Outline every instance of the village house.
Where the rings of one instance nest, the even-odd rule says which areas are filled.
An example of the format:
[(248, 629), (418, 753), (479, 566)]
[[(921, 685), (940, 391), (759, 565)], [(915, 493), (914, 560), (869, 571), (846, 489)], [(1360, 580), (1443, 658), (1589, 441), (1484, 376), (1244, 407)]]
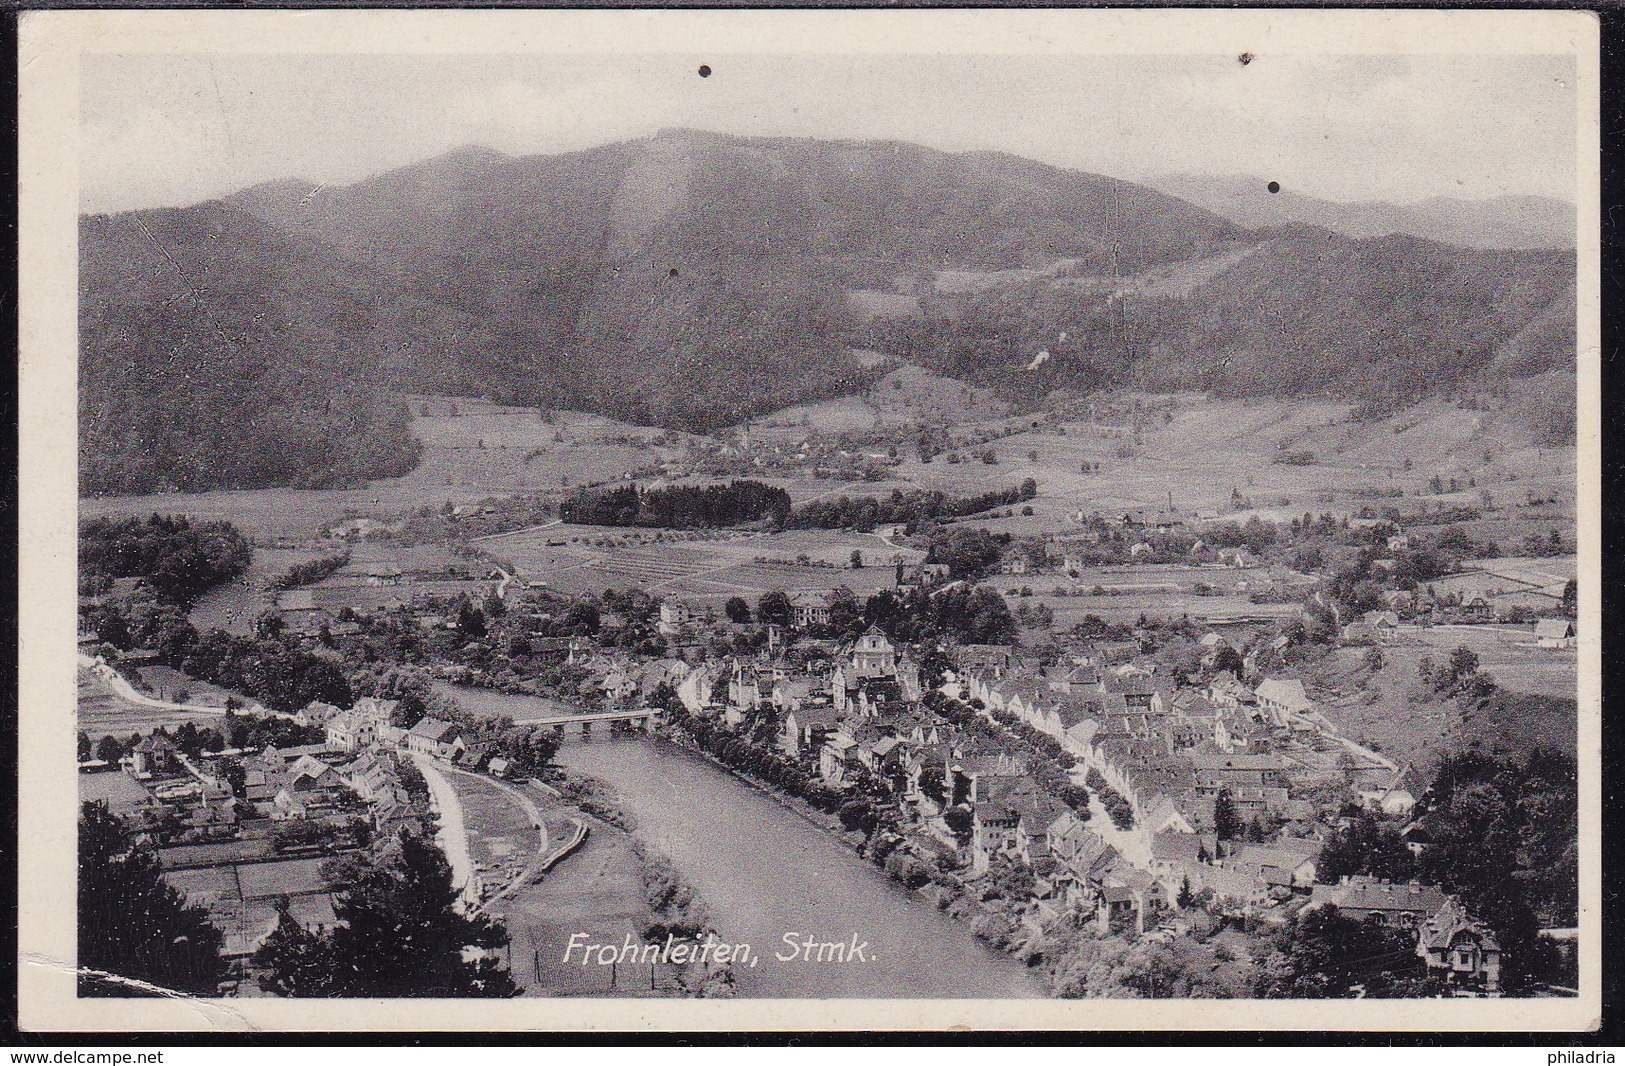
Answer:
[(1266, 678), (1256, 688), (1254, 693), (1259, 707), (1270, 716), (1278, 726), (1290, 726), (1292, 716), (1307, 714), (1314, 710), (1314, 703), (1308, 696), (1303, 683), (1297, 680)]
[(1500, 992), (1501, 949), (1496, 936), (1482, 923), (1472, 918), (1458, 897), (1450, 896), (1439, 910), (1425, 920), (1419, 930), (1417, 952), (1424, 960), (1430, 971), (1442, 973), (1449, 984), (1478, 989), (1493, 996)]
[(1269, 845), (1245, 844), (1235, 846), (1222, 862), (1226, 867), (1243, 873), (1271, 886), (1281, 886), (1294, 891), (1309, 892), (1316, 882), (1316, 865), (1324, 845), (1322, 841), (1283, 839)]
[(664, 635), (679, 635), (690, 622), (692, 615), (691, 610), (687, 604), (679, 600), (667, 597), (660, 603), (658, 629)]
[(1001, 752), (968, 754), (946, 761), (944, 783), (949, 805), (974, 804), (986, 797), (986, 783), (999, 778), (1023, 777), (1029, 772), (1025, 758)]
[(803, 703), (789, 710), (783, 715), (780, 742), (781, 749), (792, 758), (798, 758), (809, 752), (820, 751), (829, 735), (838, 727), (840, 719), (833, 707), (826, 703)]
[(1571, 620), (1555, 618), (1537, 620), (1535, 631), (1536, 642), (1540, 648), (1575, 648), (1577, 644), (1575, 623)]
[(391, 792), (398, 786), (393, 768), (375, 753), (370, 750), (341, 769), (341, 777), (345, 785), (363, 800), (370, 803)]
[(424, 718), (406, 732), (405, 741), (409, 751), (449, 761), (467, 747), (459, 727), (453, 723), (433, 718)]
[(328, 610), (317, 603), (315, 591), (311, 589), (296, 589), (277, 593), (276, 608), (284, 629), (291, 634), (307, 636), (314, 635), (335, 623), (336, 617)]
[(907, 592), (932, 589), (948, 581), (951, 572), (946, 564), (926, 562), (917, 564), (897, 563), (895, 581), (899, 592)]
[(1387, 924), (1407, 928), (1416, 927), (1439, 911), (1447, 901), (1449, 895), (1437, 887), (1413, 882), (1396, 883), (1367, 876), (1346, 876), (1335, 885), (1314, 885), (1311, 891), (1310, 906), (1335, 906), (1340, 914), (1359, 920), (1375, 917)]
[(327, 742), (330, 746), (346, 751), (353, 751), (373, 743), (376, 737), (376, 724), (374, 720), (352, 709), (342, 712), (327, 722), (325, 729)]
[(402, 585), (405, 575), (397, 565), (380, 561), (366, 561), (346, 564), (334, 573), (328, 584), (334, 587), (392, 587)]
[(713, 661), (697, 666), (676, 685), (676, 695), (690, 715), (700, 715), (713, 707), (713, 694), (719, 681), (724, 675), (724, 666)]
[(1015, 649), (1009, 645), (966, 644), (955, 647), (952, 651), (952, 662), (961, 676), (975, 676), (995, 680), (1001, 678), (1016, 665)]
[(1046, 794), (1031, 778), (1020, 776), (1000, 779), (997, 783), (986, 788), (987, 797), (972, 802), (972, 869), (978, 876), (988, 870), (995, 856), (1003, 855), (1029, 866), (1048, 852), (1046, 830), (1063, 808), (1062, 804)]
[(128, 757), (131, 772), (138, 778), (159, 778), (175, 775), (182, 772), (180, 751), (166, 735), (155, 732), (143, 738), (131, 751)]
[(861, 763), (858, 750), (858, 741), (849, 733), (843, 730), (837, 730), (828, 734), (820, 750), (819, 763), (819, 775), (831, 787), (840, 788), (853, 779)]
[(276, 792), (271, 816), (275, 821), (304, 818), (333, 808), (341, 798), (344, 787), (342, 778), (334, 768), (311, 755), (303, 755), (287, 769), (285, 784)]
[(831, 602), (828, 595), (822, 592), (806, 591), (793, 596), (790, 601), (792, 625), (798, 630), (827, 625), (830, 619)]

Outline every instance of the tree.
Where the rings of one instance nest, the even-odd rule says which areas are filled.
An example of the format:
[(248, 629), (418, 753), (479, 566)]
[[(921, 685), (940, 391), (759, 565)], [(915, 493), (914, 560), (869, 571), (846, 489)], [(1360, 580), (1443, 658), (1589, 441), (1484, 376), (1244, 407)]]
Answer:
[[(152, 845), (134, 838), (103, 803), (84, 804), (79, 823), (78, 890), (78, 961), (81, 968), (144, 982), (177, 992), (214, 996), (227, 971), (220, 953), (222, 933), (210, 923), (207, 909), (187, 904), (179, 891), (162, 879), (160, 862)], [(80, 977), (79, 994), (86, 996), (154, 996), (122, 982), (85, 974)]]
[(93, 756), (93, 749), (88, 736), (85, 732), (80, 731), (77, 736), (77, 757), (78, 761), (83, 762), (89, 761)]
[(487, 633), (486, 617), (484, 612), (465, 598), (459, 606), (455, 622), (458, 631), (465, 637), (471, 639), (483, 638)]
[(1221, 839), (1235, 839), (1241, 831), (1242, 824), (1229, 789), (1221, 789), (1215, 798), (1213, 816), (1215, 834)]
[(831, 633), (841, 638), (851, 638), (861, 634), (865, 625), (863, 606), (850, 589), (839, 587), (830, 595), (830, 618), (828, 626)]
[(748, 624), (751, 620), (751, 612), (749, 606), (743, 598), (736, 595), (728, 598), (724, 606), (724, 612), (729, 621), (738, 624)]
[[(261, 986), (282, 995), (303, 994), (354, 997), (511, 997), (519, 992), (509, 973), (484, 953), (507, 943), (506, 932), (483, 917), (469, 917), (453, 909), (457, 898), (449, 865), (437, 846), (405, 831), (393, 840), (381, 859), (342, 862), (333, 866), (336, 926), (323, 936), (297, 933), (278, 922), (287, 935), (265, 946), (257, 959), (269, 971)], [(311, 989), (307, 993), (282, 990)]]
[(838, 812), (838, 816), (844, 828), (850, 831), (859, 831), (867, 833), (873, 829), (876, 823), (875, 813), (870, 803), (862, 799), (852, 799), (842, 804)]
[(1328, 883), (1336, 883), (1341, 877), (1362, 874), (1397, 882), (1412, 880), (1416, 874), (1416, 860), (1398, 831), (1368, 811), (1360, 811), (1328, 839), (1317, 864), (1317, 878)]
[(95, 758), (110, 764), (116, 764), (125, 753), (125, 748), (115, 735), (107, 734), (98, 741), (95, 750)]
[(218, 760), (215, 767), (217, 774), (221, 780), (225, 782), (235, 796), (241, 797), (245, 794), (247, 773), (241, 761), (235, 757), (225, 757)]
[(255, 965), (260, 970), (259, 983), (262, 991), (285, 997), (321, 997), (335, 995), (338, 970), (333, 959), (330, 940), (307, 931), (290, 913), (288, 899), (284, 896), (276, 901), (278, 923), (255, 954)]
[(1303, 911), (1277, 934), (1274, 949), (1265, 959), (1257, 993), (1264, 998), (1344, 998), (1363, 988), (1370, 994), (1390, 994), (1388, 987), (1402, 981), (1407, 992), (1413, 990), (1423, 964), (1415, 952), (1416, 932), (1387, 927), (1377, 918), (1360, 921), (1340, 914), (1334, 905)]
[(790, 597), (782, 590), (774, 589), (762, 595), (758, 600), (756, 615), (763, 624), (788, 625), (791, 615)]
[(863, 566), (863, 557), (860, 550), (854, 549), (850, 556), (850, 567), (853, 569), (861, 569)]

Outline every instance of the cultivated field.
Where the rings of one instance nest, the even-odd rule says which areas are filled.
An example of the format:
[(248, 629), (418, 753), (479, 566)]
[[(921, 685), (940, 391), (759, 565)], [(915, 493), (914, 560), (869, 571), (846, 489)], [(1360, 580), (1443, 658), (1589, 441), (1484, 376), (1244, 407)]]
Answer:
[[(533, 825), (527, 812), (516, 799), (490, 780), (461, 773), (448, 773), (447, 777), (461, 805), (469, 852), (476, 872), (486, 885), (499, 886), (509, 881), (528, 866), (543, 850), (543, 837)], [(556, 842), (565, 838), (562, 833), (549, 834)]]
[[(1394, 506), (1406, 511), (1468, 505), (1486, 509), (1474, 536), (1491, 537), (1514, 551), (1528, 533), (1573, 528), (1575, 449), (1538, 447), (1520, 429), (1493, 415), (1434, 402), (1377, 422), (1354, 423), (1348, 405), (1267, 400), (1223, 401), (1192, 394), (1120, 397), (1091, 414), (1087, 403), (1073, 416), (1010, 416), (1008, 406), (985, 391), (903, 365), (862, 395), (794, 407), (752, 421), (748, 428), (752, 441), (801, 441), (812, 431), (835, 432), (887, 426), (938, 425), (974, 442), (961, 450), (967, 461), (950, 464), (945, 454), (923, 464), (908, 446), (886, 482), (845, 483), (762, 472), (762, 479), (785, 487), (797, 502), (832, 494), (869, 495), (916, 487), (969, 495), (1036, 479), (1035, 514), (974, 523), (1026, 536), (1067, 526), (1073, 513), (1170, 504), (1181, 510), (1290, 517), (1308, 511), (1355, 512), (1366, 506)], [(350, 516), (393, 516), (417, 507), (468, 504), (496, 495), (570, 488), (625, 476), (628, 471), (683, 457), (694, 438), (575, 413), (499, 407), (478, 400), (414, 397), (412, 430), (425, 444), (424, 458), (413, 474), (355, 489), (243, 491), (81, 500), (82, 514), (170, 512), (229, 519), (259, 540), (308, 537)], [(1313, 463), (1287, 466), (1274, 461), (1284, 452), (1309, 453)], [(1458, 479), (1457, 492), (1432, 493), (1433, 477)], [(1252, 505), (1236, 512), (1233, 491)], [(985, 463), (974, 454), (990, 450), (996, 461)], [(1125, 402), (1139, 402), (1138, 414), (1126, 413)]]
[(251, 566), (235, 580), (211, 590), (194, 605), (189, 617), (194, 626), (201, 630), (219, 629), (239, 635), (250, 635), (259, 614), (274, 604), (274, 596), (265, 586), (287, 572), (292, 566), (321, 557), (328, 552), (314, 549), (288, 549), (255, 547)]
[[(697, 601), (722, 600), (733, 595), (752, 597), (776, 588), (791, 591), (848, 587), (861, 596), (883, 588), (895, 588), (895, 562), (920, 562), (925, 553), (894, 545), (876, 535), (816, 530), (643, 543), (638, 531), (558, 525), (481, 543), (518, 567), (520, 577), (566, 595), (596, 594), (608, 589), (639, 587), (658, 595), (670, 594)], [(864, 564), (860, 569), (850, 566), (852, 553), (857, 550)]]
[(1389, 650), (1394, 658), (1410, 665), (1412, 670), (1424, 655), (1440, 663), (1457, 647), (1466, 646), (1479, 656), (1481, 670), (1491, 674), (1502, 687), (1511, 691), (1576, 698), (1578, 693), (1577, 652), (1573, 649), (1543, 649), (1534, 646), (1533, 627), (1491, 626), (1452, 626), (1404, 629), (1402, 636), (1403, 644)]
[[(1186, 615), (1197, 620), (1236, 618), (1260, 619), (1292, 617), (1299, 611), (1297, 603), (1252, 603), (1249, 594), (1272, 583), (1282, 587), (1309, 581), (1287, 571), (1163, 565), (1087, 567), (1075, 577), (1061, 572), (994, 576), (987, 581), (1006, 593), (1013, 608), (1020, 603), (1046, 605), (1055, 614), (1057, 630), (1069, 628), (1088, 614), (1113, 622), (1133, 622), (1143, 615), (1152, 618), (1178, 618)], [(1018, 595), (1022, 588), (1032, 589), (1030, 598)], [(1056, 589), (1065, 590), (1066, 595), (1056, 595)], [(1201, 585), (1212, 591), (1202, 593)]]
[(905, 364), (885, 375), (863, 394), (790, 407), (751, 421), (746, 425), (753, 440), (801, 440), (811, 430), (830, 432), (864, 430), (888, 426), (956, 424), (1002, 418), (1010, 409), (989, 390), (942, 377), (918, 366)]
[[(963, 449), (967, 461), (950, 464), (943, 455), (923, 464), (908, 452), (892, 476), (922, 487), (969, 495), (1035, 478), (1040, 488), (1033, 515), (974, 523), (1023, 535), (1067, 525), (1071, 513), (1172, 505), (1187, 514), (1208, 510), (1233, 515), (1233, 491), (1252, 503), (1237, 515), (1294, 516), (1307, 511), (1353, 513), (1366, 506), (1394, 506), (1405, 511), (1467, 505), (1483, 508), (1485, 492), (1495, 509), (1484, 514), (1514, 546), (1528, 532), (1573, 526), (1574, 448), (1540, 448), (1494, 417), (1441, 404), (1424, 406), (1382, 422), (1354, 423), (1348, 405), (1277, 401), (1223, 401), (1183, 394), (1175, 396), (1144, 396), (1137, 425), (1114, 415), (1115, 421), (1061, 420)], [(1432, 494), (1431, 477), (1456, 478), (1464, 487), (1454, 493)], [(988, 433), (1009, 421), (956, 425), (960, 436)], [(1284, 452), (1310, 452), (1315, 462), (1288, 466), (1274, 461)], [(997, 462), (987, 463), (973, 455), (990, 449)], [(1529, 503), (1555, 496), (1557, 504)], [(1085, 474), (1083, 463), (1099, 465)]]
[[(295, 918), (313, 925), (331, 926), (334, 921), (332, 901), (320, 872), (327, 858), (307, 858), (165, 871), (164, 880), (181, 892), (189, 903), (209, 908), (211, 921), (225, 934), (227, 951), (248, 951), (276, 923), (278, 898), (286, 897), (288, 908)], [(250, 982), (241, 989), (247, 995), (261, 994)]]

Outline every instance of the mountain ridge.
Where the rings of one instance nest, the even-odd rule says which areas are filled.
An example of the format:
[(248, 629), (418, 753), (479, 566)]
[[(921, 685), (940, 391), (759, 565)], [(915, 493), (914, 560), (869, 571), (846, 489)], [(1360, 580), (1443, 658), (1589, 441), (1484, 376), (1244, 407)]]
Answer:
[[(326, 441), (325, 478), (363, 478), (400, 467), (401, 431), (384, 432), (377, 447), (352, 439), (381, 431), (355, 411), (388, 409), (393, 391), (460, 391), (510, 403), (576, 407), (639, 423), (708, 432), (752, 415), (860, 390), (874, 374), (848, 350), (869, 346), (1036, 401), (1039, 388), (1095, 388), (1158, 380), (1246, 393), (1339, 387), (1392, 406), (1494, 371), (1532, 375), (1573, 364), (1562, 301), (1571, 254), (1467, 250), (1424, 241), (1369, 244), (1297, 222), (1253, 230), (1153, 188), (994, 152), (947, 153), (902, 142), (823, 141), (675, 131), (557, 155), (515, 156), (473, 145), (343, 186), (267, 181), (205, 205), (86, 218), (82, 223), (83, 303), (103, 313), (82, 318), (90, 401), (85, 402), (93, 489), (144, 484), (128, 433), (108, 431), (107, 412), (139, 409), (142, 376), (124, 381), (132, 321), (158, 336), (177, 335), (209, 367), (250, 363), (314, 389), (326, 386), (301, 352), (325, 350), (358, 398), (350, 415), (328, 419), (313, 401), (272, 389), (282, 413)], [(903, 319), (866, 322), (848, 312), (848, 296), (861, 290), (907, 294)], [(187, 486), (206, 473), (211, 444), (176, 421), (165, 448), (187, 456)], [(243, 334), (230, 343), (178, 320), (193, 297)], [(220, 303), (234, 298), (279, 322), (281, 342), (258, 334)], [(940, 291), (946, 274), (993, 279), (980, 294)], [(165, 259), (203, 269), (212, 282), (201, 288), (162, 266)], [(1125, 279), (1166, 275), (1190, 279), (1117, 294)], [(1057, 350), (1043, 374), (1014, 375), (1044, 345)], [(1401, 322), (1424, 351), (1416, 355), (1384, 323)], [(163, 363), (163, 354), (135, 342), (140, 365)], [(167, 387), (208, 389), (169, 375)]]
[(1574, 248), (1576, 228), (1575, 205), (1554, 198), (1510, 193), (1479, 200), (1436, 196), (1410, 203), (1370, 200), (1341, 201), (1282, 189), (1272, 194), (1265, 179), (1247, 175), (1202, 175), (1177, 173), (1148, 178), (1145, 184), (1204, 207), (1242, 226), (1257, 227), (1297, 222), (1315, 225), (1355, 238), (1403, 234), (1464, 247), (1491, 250)]

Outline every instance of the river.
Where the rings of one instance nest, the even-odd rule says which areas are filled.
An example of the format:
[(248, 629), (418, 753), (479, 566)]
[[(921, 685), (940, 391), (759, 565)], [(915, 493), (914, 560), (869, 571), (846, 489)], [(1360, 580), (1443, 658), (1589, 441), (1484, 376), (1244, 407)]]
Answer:
[[(738, 995), (752, 997), (1030, 998), (1043, 995), (1041, 980), (1022, 964), (981, 944), (965, 925), (936, 911), (822, 830), (697, 755), (663, 741), (631, 738), (565, 743), (557, 757), (562, 766), (595, 775), (613, 785), (646, 844), (664, 854), (702, 896), (720, 937), (730, 944), (749, 944), (757, 964), (736, 967)], [(841, 943), (853, 957), (848, 962), (805, 961), (785, 941), (788, 934), (796, 942)]]

